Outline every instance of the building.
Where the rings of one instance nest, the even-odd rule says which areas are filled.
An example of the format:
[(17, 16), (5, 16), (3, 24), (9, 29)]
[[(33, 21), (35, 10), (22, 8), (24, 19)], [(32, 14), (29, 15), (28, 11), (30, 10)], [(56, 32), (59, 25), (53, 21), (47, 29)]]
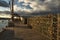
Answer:
[[(29, 25), (33, 28), (31, 29), (26, 28), (22, 27), (24, 28), (19, 27), (15, 26), (17, 27), (13, 28), (15, 32), (15, 37), (21, 38), (19, 37), (21, 37), (25, 40), (60, 40), (60, 30), (59, 32), (60, 28), (60, 25), (59, 27), (60, 21), (59, 23), (60, 18), (59, 14), (48, 14), (48, 15), (34, 16), (32, 16), (28, 18), (26, 18), (27, 22), (28, 23), (24, 24), (24, 20), (22, 24), (26, 25)], [(30, 26), (26, 26), (28, 27)], [(25, 19), (25, 18), (24, 17), (24, 19)]]
[(58, 19), (58, 23), (57, 32), (57, 40), (60, 40), (60, 14), (58, 14), (58, 18), (56, 19)]

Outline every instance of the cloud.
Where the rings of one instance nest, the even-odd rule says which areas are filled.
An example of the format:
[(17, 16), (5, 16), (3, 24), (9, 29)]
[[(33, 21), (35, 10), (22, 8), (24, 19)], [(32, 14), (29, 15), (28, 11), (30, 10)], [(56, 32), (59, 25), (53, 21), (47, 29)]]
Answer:
[(33, 8), (33, 11), (37, 11), (36, 10), (40, 11), (44, 11), (48, 10), (48, 7), (45, 5), (40, 5), (39, 3), (35, 2), (31, 2), (30, 6)]
[(22, 11), (27, 12), (31, 12), (31, 9), (25, 9), (27, 8), (21, 9), (23, 8), (16, 6), (18, 5), (14, 5), (14, 8), (15, 12), (21, 12)]
[(0, 11), (9, 11), (11, 10), (7, 7), (1, 7), (0, 5)]
[[(16, 8), (15, 9), (19, 11), (19, 9), (25, 11), (33, 12), (33, 11), (43, 11), (46, 10), (47, 7), (42, 5), (39, 5), (37, 1), (33, 1), (33, 0), (19, 0), (20, 4), (16, 6)], [(23, 9), (21, 9), (21, 6), (22, 6)], [(23, 4), (22, 2), (24, 2)], [(21, 4), (21, 5), (20, 4)], [(15, 5), (14, 5), (15, 6)], [(19, 6), (20, 5), (20, 6)], [(17, 9), (16, 8), (17, 8)]]
[(0, 1), (0, 6), (5, 7), (9, 7), (9, 4), (5, 1)]
[(18, 2), (21, 2), (25, 0), (23, 0), (18, 0)]
[(59, 1), (57, 0), (18, 0), (18, 3), (13, 6), (17, 6), (15, 8), (16, 11), (20, 11), (24, 12), (22, 11), (26, 12), (24, 11), (29, 12), (34, 12), (38, 11), (36, 12), (41, 11), (49, 11), (56, 10), (57, 9), (59, 5)]
[[(15, 2), (14, 6), (14, 10), (17, 12), (21, 11), (24, 12), (22, 11), (27, 12), (31, 12), (29, 13), (34, 12), (38, 11), (36, 12), (41, 11), (50, 11), (58, 9), (60, 6), (60, 0), (15, 0), (14, 4)], [(9, 1), (7, 0), (0, 0), (0, 6), (5, 7), (9, 7), (9, 4), (8, 4), (10, 0)]]

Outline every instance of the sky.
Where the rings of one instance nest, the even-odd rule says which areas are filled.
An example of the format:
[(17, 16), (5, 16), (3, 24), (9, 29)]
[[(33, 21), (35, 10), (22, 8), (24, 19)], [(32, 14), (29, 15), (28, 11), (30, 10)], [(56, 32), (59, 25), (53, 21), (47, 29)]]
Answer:
[[(47, 11), (51, 11), (58, 10), (59, 5), (60, 3), (59, 4), (60, 0), (14, 0), (14, 12), (20, 13), (21, 12), (25, 12), (29, 13), (36, 12)], [(0, 0), (0, 4), (0, 11), (10, 11), (10, 6), (9, 1), (12, 1), (10, 0)], [(3, 5), (1, 5), (1, 4), (5, 4)]]

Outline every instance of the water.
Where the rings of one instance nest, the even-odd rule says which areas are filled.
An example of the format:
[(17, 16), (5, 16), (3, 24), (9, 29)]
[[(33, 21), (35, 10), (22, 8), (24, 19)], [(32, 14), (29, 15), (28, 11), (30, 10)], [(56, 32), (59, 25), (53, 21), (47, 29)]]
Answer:
[(0, 32), (3, 31), (3, 27), (4, 29), (8, 24), (8, 20), (0, 20)]

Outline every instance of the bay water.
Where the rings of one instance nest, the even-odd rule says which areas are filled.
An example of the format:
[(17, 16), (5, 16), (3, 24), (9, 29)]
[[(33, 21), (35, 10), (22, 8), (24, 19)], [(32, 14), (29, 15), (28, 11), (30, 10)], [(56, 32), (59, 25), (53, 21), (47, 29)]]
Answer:
[(5, 28), (8, 24), (8, 20), (0, 20), (0, 32), (4, 31), (3, 30), (3, 28)]

